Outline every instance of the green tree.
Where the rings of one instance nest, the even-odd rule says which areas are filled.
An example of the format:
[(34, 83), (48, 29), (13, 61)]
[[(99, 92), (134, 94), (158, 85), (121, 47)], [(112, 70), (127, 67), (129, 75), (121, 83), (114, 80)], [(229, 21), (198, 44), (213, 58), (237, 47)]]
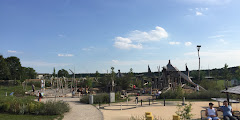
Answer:
[(85, 86), (91, 88), (92, 88), (92, 82), (93, 84), (92, 79), (89, 78), (89, 76), (87, 76), (86, 80), (84, 82)]
[(226, 62), (223, 68), (223, 78), (227, 80), (230, 80), (231, 78), (231, 74), (228, 69), (228, 64), (227, 66)]
[(58, 71), (58, 77), (68, 77), (69, 75), (68, 71), (64, 69), (62, 69)]
[(27, 79), (35, 79), (37, 74), (35, 70), (33, 68), (29, 67), (22, 67), (21, 70), (20, 79), (22, 82)]
[(96, 70), (95, 77), (95, 79), (97, 82), (100, 76), (100, 73), (97, 71)]
[(8, 67), (10, 71), (10, 75), (9, 79), (15, 80), (13, 79), (20, 80), (21, 71), (22, 65), (21, 67), (20, 59), (14, 56), (10, 56), (12, 57), (9, 57), (5, 59), (7, 63)]
[(235, 72), (235, 76), (239, 81), (240, 79), (240, 66), (238, 66), (237, 70)]
[(103, 88), (103, 91), (104, 89), (106, 93), (107, 92), (109, 85), (111, 82), (111, 76), (109, 75), (104, 75), (103, 77), (99, 78), (98, 82), (99, 80), (98, 84), (99, 82), (99, 87)]
[(8, 67), (7, 63), (3, 57), (4, 56), (0, 55), (0, 80), (7, 80), (8, 79), (10, 75), (10, 71)]
[(56, 77), (56, 73), (55, 68), (54, 66), (53, 72), (52, 76), (53, 74), (53, 77)]

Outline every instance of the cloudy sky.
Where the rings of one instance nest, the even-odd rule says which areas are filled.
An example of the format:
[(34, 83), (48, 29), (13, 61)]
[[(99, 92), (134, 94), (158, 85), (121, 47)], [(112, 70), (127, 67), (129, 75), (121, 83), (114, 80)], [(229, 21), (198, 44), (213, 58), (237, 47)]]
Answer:
[(0, 52), (4, 57), (13, 56), (19, 57), (23, 66), (27, 66), (32, 67), (40, 73), (52, 73), (54, 67), (58, 70), (62, 68), (67, 69), (74, 69), (78, 73), (88, 73), (98, 71), (102, 73), (109, 71), (111, 66), (115, 67), (115, 70), (119, 69), (124, 72), (128, 72), (131, 67), (134, 72), (146, 72), (148, 64), (153, 71), (157, 71), (157, 66), (165, 66), (170, 58), (173, 65), (179, 69), (184, 70), (186, 62), (190, 70), (198, 69), (197, 45), (201, 45), (200, 55), (201, 57), (201, 69), (222, 68), (226, 62), (230, 67), (240, 65), (240, 33), (240, 0), (140, 0), (40, 0), (0, 0)]

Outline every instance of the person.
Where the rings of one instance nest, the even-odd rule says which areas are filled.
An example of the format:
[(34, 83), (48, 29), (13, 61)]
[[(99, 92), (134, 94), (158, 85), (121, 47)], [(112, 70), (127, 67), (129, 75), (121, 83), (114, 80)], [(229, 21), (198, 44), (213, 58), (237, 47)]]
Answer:
[(74, 87), (72, 89), (72, 98), (73, 98), (75, 94)]
[(38, 90), (38, 101), (41, 102), (42, 95)]
[(33, 94), (35, 92), (35, 88), (34, 84), (32, 84), (32, 88)]
[(196, 89), (197, 93), (199, 90), (199, 85), (197, 84)]
[(220, 107), (221, 111), (223, 112), (223, 116), (224, 120), (236, 120), (238, 119), (234, 116), (233, 116), (232, 112), (232, 108), (229, 104), (228, 106), (228, 101), (224, 101), (223, 104), (224, 105)]
[(207, 116), (207, 120), (221, 120), (216, 116), (218, 116), (217, 111), (214, 107), (213, 109), (213, 105), (215, 105), (213, 103), (209, 103), (209, 108), (206, 109), (206, 111), (205, 115)]

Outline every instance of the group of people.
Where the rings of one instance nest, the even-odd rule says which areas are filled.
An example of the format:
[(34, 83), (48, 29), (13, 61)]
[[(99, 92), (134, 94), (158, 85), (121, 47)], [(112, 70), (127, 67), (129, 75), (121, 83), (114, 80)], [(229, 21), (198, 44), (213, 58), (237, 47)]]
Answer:
[[(226, 120), (238, 120), (238, 117), (234, 116), (233, 113), (232, 108), (229, 104), (228, 106), (228, 102), (226, 101), (224, 101), (223, 104), (223, 106), (220, 106), (220, 109), (223, 113), (223, 119)], [(209, 108), (206, 109), (206, 111), (205, 115), (207, 116), (207, 120), (220, 120), (219, 116), (218, 118), (217, 110), (214, 108), (213, 107), (214, 104), (213, 103), (209, 103)]]

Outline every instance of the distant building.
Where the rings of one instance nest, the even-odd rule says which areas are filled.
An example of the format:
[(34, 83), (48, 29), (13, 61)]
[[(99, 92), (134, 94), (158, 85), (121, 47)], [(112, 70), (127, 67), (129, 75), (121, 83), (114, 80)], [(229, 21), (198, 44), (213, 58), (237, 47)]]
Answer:
[(36, 79), (43, 79), (47, 77), (50, 77), (50, 74), (48, 73), (37, 73)]

